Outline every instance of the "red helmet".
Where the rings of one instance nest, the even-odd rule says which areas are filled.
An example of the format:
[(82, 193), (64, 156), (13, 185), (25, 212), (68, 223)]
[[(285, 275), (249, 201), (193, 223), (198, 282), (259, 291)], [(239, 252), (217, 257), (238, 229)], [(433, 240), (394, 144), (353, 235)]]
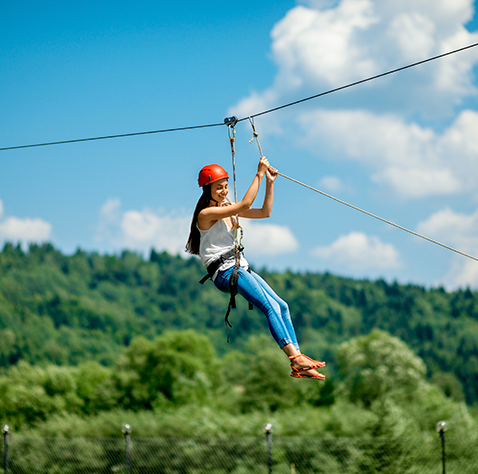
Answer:
[(222, 179), (228, 179), (229, 177), (227, 173), (224, 168), (219, 165), (215, 164), (211, 164), (203, 167), (199, 173), (198, 182), (200, 187), (204, 186), (205, 184), (209, 184), (215, 181)]

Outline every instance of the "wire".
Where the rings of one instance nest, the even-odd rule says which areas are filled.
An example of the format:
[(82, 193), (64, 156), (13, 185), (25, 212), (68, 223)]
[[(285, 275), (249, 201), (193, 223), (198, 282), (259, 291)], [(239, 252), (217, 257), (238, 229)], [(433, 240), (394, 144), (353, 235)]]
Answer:
[(387, 220), (371, 213), (346, 202), (339, 199), (290, 177), (278, 172), (278, 176), (279, 175), (298, 184), (303, 186), (320, 194), (336, 201), (349, 207), (379, 220), (393, 226), (405, 231), (411, 234), (426, 240), (433, 243), (464, 256), (474, 260), (478, 262), (478, 258), (477, 258), (458, 250), (432, 239)]
[(212, 127), (221, 126), (225, 123), (215, 123), (217, 124), (200, 125), (166, 129), (130, 133), (97, 137), (77, 139), (68, 140), (44, 143), (33, 144), (16, 146), (0, 148), (0, 151), (46, 146), (52, 145), (56, 145), (73, 143), (91, 141), (110, 139), (143, 135), (162, 133), (180, 131)]
[[(394, 223), (355, 206), (319, 190), (281, 173), (276, 172), (281, 176), (307, 188), (347, 206), (395, 227), (405, 231), (411, 234), (433, 243), (471, 259), (478, 261), (478, 259), (461, 251), (455, 249), (425, 236)], [(258, 147), (261, 158), (263, 155), (258, 134), (255, 125), (253, 117), (248, 117), (253, 131), (253, 137), (250, 141), (251, 144), (255, 139)]]
[[(295, 105), (345, 89), (379, 78), (410, 68), (438, 59), (478, 46), (478, 42), (470, 45), (420, 61), (383, 73), (364, 79), (321, 93), (299, 100), (283, 105), (249, 116), (251, 117), (256, 117), (289, 107)], [(238, 120), (238, 122), (246, 120), (250, 117), (245, 117)]]
[[(299, 100), (280, 106), (237, 120), (239, 122), (255, 117), (263, 115), (301, 103), (345, 89), (410, 68), (463, 51), (478, 46), (478, 42), (470, 45), (439, 55), (417, 62), (377, 75), (358, 81), (333, 89)], [(175, 128), (113, 135), (51, 142), (16, 146), (0, 148), (1, 151), (56, 145), (90, 141), (136, 136), (161, 133), (214, 127), (224, 125), (224, 123), (215, 123), (217, 124), (199, 125)]]

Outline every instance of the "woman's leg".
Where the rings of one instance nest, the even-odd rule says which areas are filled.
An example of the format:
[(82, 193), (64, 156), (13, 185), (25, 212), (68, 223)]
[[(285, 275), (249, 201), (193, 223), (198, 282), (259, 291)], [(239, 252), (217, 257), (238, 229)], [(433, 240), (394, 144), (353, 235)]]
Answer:
[[(290, 344), (299, 349), (295, 333), (293, 329), (287, 304), (276, 295), (270, 287), (266, 288), (260, 280), (243, 268), (238, 268), (238, 292), (248, 301), (258, 308), (266, 316), (271, 334), (281, 348)], [(229, 293), (229, 279), (234, 268), (231, 268), (219, 273), (214, 283), (219, 290)]]
[(297, 339), (295, 331), (290, 314), (289, 307), (287, 303), (281, 298), (277, 294), (263, 278), (255, 272), (251, 272), (252, 275), (270, 297), (277, 302), (280, 308), (280, 315), (295, 348), (300, 351), (299, 345)]
[[(301, 375), (313, 377), (317, 375), (317, 371), (309, 369), (314, 362), (318, 366), (323, 366), (323, 363), (318, 363), (301, 354), (294, 329), (292, 323), (288, 306), (261, 277), (253, 272), (249, 273), (245, 269), (239, 268), (238, 292), (247, 300), (263, 312), (268, 320), (269, 328), (272, 335), (280, 347), (288, 356), (291, 362), (291, 366), (297, 369)], [(219, 290), (229, 293), (229, 280), (233, 270), (232, 266), (231, 268), (219, 273), (214, 283)]]

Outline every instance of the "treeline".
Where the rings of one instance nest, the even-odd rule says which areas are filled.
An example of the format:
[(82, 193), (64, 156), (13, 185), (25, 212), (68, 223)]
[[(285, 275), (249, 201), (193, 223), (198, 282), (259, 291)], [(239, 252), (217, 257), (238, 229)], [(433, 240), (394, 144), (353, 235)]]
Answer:
[(401, 340), (379, 330), (353, 338), (338, 347), (336, 353), (341, 380), (322, 382), (289, 378), (288, 359), (265, 337), (251, 336), (243, 352), (231, 351), (221, 358), (217, 356), (208, 337), (191, 329), (183, 331), (167, 331), (151, 341), (141, 336), (135, 337), (110, 368), (95, 362), (84, 362), (75, 367), (49, 365), (41, 367), (21, 362), (0, 374), (0, 422), (14, 427), (11, 441), (11, 469), (20, 473), (61, 472), (70, 473), (123, 471), (124, 443), (120, 429), (125, 421), (133, 427), (131, 455), (133, 469), (156, 473), (158, 465), (172, 473), (206, 470), (218, 474), (226, 471), (237, 474), (253, 470), (266, 471), (267, 461), (263, 427), (265, 422), (272, 422), (274, 439), (273, 454), (274, 471), (289, 472), (293, 465), (302, 473), (352, 471), (390, 473), (435, 472), (440, 461), (439, 440), (434, 429), (437, 420), (447, 419), (452, 429), (447, 432), (447, 466), (458, 471), (474, 464), (478, 437), (477, 423), (465, 405), (446, 397), (440, 389), (425, 379), (426, 365)]
[[(228, 297), (216, 290), (210, 282), (202, 286), (197, 282), (205, 272), (196, 258), (186, 259), (152, 251), (148, 261), (132, 252), (103, 256), (78, 250), (74, 255), (66, 256), (48, 244), (31, 246), (26, 253), (18, 246), (6, 244), (0, 255), (0, 367), (26, 367), (20, 361), (36, 366), (75, 366), (79, 371), (85, 362), (97, 361), (101, 370), (111, 370), (134, 338), (141, 335), (149, 342), (167, 330), (192, 329), (208, 337), (218, 354), (224, 358), (233, 349), (244, 354), (251, 337), (269, 333), (265, 319), (257, 310), (248, 311), (246, 302), (239, 300), (238, 309), (231, 314), (231, 345), (226, 344), (223, 319)], [(420, 286), (391, 284), (384, 281), (359, 281), (326, 274), (271, 273), (261, 269), (262, 274), (289, 304), (302, 349), (313, 357), (325, 359), (333, 379), (341, 380), (337, 350), (341, 343), (357, 336), (369, 334), (373, 329), (381, 329), (399, 338), (424, 360), (427, 368), (426, 377), (441, 387), (445, 394), (459, 400), (464, 398), (469, 405), (478, 401), (478, 295), (468, 289), (448, 293), (442, 288), (426, 289)]]
[(126, 420), (133, 425), (137, 436), (247, 436), (260, 434), (263, 421), (274, 421), (276, 435), (310, 435), (357, 436), (361, 435), (399, 437), (407, 430), (417, 433), (431, 433), (438, 418), (455, 422), (457, 434), (475, 425), (465, 406), (449, 398), (435, 385), (427, 381), (425, 364), (401, 341), (385, 332), (376, 330), (365, 336), (359, 336), (341, 344), (336, 352), (341, 378), (331, 377), (325, 382), (289, 378), (288, 358), (264, 337), (251, 337), (244, 351), (230, 351), (223, 358), (218, 357), (208, 337), (191, 329), (183, 331), (167, 331), (151, 341), (141, 336), (135, 337), (111, 368), (94, 361), (84, 362), (77, 366), (31, 365), (22, 361), (0, 373), (0, 423), (7, 423), (17, 431), (31, 429), (45, 435), (94, 436), (118, 436), (120, 427)]

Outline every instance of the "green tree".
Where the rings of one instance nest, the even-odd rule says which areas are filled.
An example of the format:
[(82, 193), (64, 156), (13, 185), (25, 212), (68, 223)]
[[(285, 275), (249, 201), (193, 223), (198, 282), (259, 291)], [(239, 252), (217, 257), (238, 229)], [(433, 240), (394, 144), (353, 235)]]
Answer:
[(221, 379), (220, 366), (209, 338), (192, 330), (185, 331), (167, 331), (153, 341), (149, 341), (142, 337), (135, 338), (120, 361), (116, 375), (121, 393), (120, 404), (126, 408), (135, 409), (150, 409), (166, 401), (178, 405), (194, 402), (205, 402), (211, 395), (212, 390), (219, 385)]
[(406, 402), (411, 399), (424, 380), (426, 373), (426, 367), (422, 360), (418, 357), (399, 339), (383, 331), (375, 330), (369, 334), (352, 339), (344, 343), (338, 348), (337, 355), (340, 371), (343, 375), (343, 390), (352, 402), (362, 401), (365, 406), (369, 406), (376, 400), (386, 396)]

